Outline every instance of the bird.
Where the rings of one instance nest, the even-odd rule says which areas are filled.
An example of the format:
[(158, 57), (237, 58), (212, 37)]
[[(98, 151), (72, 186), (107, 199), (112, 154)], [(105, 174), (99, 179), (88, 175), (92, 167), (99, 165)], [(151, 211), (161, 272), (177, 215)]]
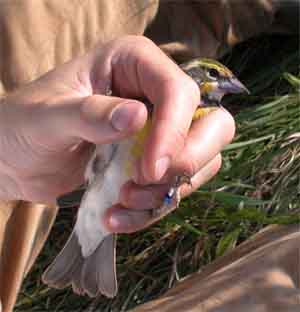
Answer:
[[(93, 155), (86, 166), (85, 177), (87, 184), (87, 188), (82, 198), (78, 212), (74, 228), (64, 247), (44, 273), (42, 277), (43, 282), (53, 288), (62, 289), (71, 285), (74, 292), (80, 295), (86, 295), (92, 298), (102, 294), (111, 298), (117, 296), (118, 286), (116, 272), (116, 243), (117, 235), (109, 231), (103, 221), (106, 210), (118, 202), (120, 189), (124, 183), (131, 179), (130, 173), (133, 161), (142, 155), (143, 144), (151, 128), (151, 116), (142, 129), (132, 137), (117, 143), (97, 145)], [(249, 93), (248, 89), (244, 86), (228, 68), (216, 60), (203, 58), (197, 58), (180, 65), (181, 69), (193, 79), (200, 88), (201, 96), (201, 101), (194, 113), (193, 120), (197, 120), (211, 111), (221, 106), (221, 101), (224, 95), (230, 93)], [(190, 177), (183, 175), (176, 177), (169, 190), (165, 195), (159, 208), (153, 209), (153, 218), (163, 216), (178, 206), (180, 201), (179, 187), (184, 183), (191, 183)], [(151, 115), (151, 104), (147, 104), (149, 111)]]

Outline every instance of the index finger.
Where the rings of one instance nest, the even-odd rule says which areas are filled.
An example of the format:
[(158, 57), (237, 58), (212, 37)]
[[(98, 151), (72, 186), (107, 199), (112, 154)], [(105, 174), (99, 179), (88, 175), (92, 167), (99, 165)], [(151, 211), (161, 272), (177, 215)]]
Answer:
[(114, 56), (113, 79), (113, 85), (119, 92), (121, 97), (146, 97), (154, 107), (152, 126), (145, 144), (141, 165), (143, 178), (142, 180), (149, 183), (158, 181), (164, 175), (171, 163), (173, 158), (183, 149), (194, 111), (200, 102), (200, 91), (196, 83), (186, 74), (166, 55), (153, 43), (148, 39), (141, 37), (132, 37), (123, 45), (118, 54)]

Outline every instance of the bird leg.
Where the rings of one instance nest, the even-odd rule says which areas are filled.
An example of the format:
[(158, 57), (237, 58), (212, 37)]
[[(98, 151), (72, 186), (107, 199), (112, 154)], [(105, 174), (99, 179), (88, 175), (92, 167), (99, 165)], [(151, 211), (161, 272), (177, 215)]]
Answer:
[(171, 186), (168, 192), (164, 196), (162, 205), (158, 208), (153, 209), (153, 217), (160, 217), (165, 215), (171, 211), (178, 208), (181, 199), (179, 187), (186, 183), (192, 187), (192, 183), (191, 178), (190, 176), (184, 173), (183, 175), (179, 175), (175, 177), (175, 181), (174, 182)]

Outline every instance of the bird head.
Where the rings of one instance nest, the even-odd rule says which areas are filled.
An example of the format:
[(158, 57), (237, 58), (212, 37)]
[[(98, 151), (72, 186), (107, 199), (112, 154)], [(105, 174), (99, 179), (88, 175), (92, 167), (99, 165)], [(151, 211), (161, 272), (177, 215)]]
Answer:
[(200, 88), (201, 94), (202, 106), (220, 106), (222, 99), (225, 94), (235, 93), (249, 93), (248, 89), (241, 83), (227, 67), (220, 63), (214, 60), (210, 59), (200, 58), (201, 59), (196, 59), (182, 65), (181, 64), (181, 68), (189, 75), (193, 78)]

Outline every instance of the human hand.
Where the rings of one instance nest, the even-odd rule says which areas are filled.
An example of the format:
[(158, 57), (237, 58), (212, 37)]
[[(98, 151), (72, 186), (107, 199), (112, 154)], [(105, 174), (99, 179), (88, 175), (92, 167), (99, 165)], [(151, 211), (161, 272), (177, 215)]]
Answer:
[(120, 204), (116, 205), (108, 211), (108, 225), (113, 232), (130, 233), (145, 228), (163, 216), (153, 214), (153, 209), (161, 207), (164, 198), (170, 187), (170, 182), (174, 177), (183, 173), (191, 177), (191, 185), (185, 184), (180, 187), (180, 198), (184, 197), (190, 194), (213, 177), (219, 171), (222, 161), (220, 151), (232, 138), (234, 134), (234, 123), (230, 114), (221, 108), (201, 118), (201, 120), (194, 122), (189, 132), (184, 139), (185, 143), (181, 151), (173, 160), (166, 174), (156, 184), (148, 185), (140, 185), (145, 182), (144, 177), (138, 176), (136, 182), (130, 181), (124, 185), (121, 191), (120, 200)]
[[(183, 171), (192, 175), (193, 188), (197, 187), (215, 174), (220, 166), (220, 158), (219, 153), (222, 147), (231, 140), (234, 132), (234, 123), (232, 118), (224, 109), (214, 112), (196, 122), (190, 127), (193, 113), (200, 100), (199, 90), (196, 84), (185, 74), (149, 40), (142, 37), (127, 37), (112, 42), (102, 47), (97, 47), (88, 54), (63, 65), (5, 98), (0, 108), (0, 174), (1, 180), (0, 197), (8, 199), (22, 199), (34, 201), (54, 202), (57, 196), (72, 190), (83, 183), (83, 173), (92, 150), (90, 142), (98, 144), (110, 143), (129, 136), (144, 125), (147, 115), (146, 108), (142, 102), (130, 99), (147, 98), (154, 106), (154, 122), (134, 181), (152, 186), (143, 186), (130, 182), (125, 185), (120, 196), (121, 204), (110, 209), (107, 223), (114, 232), (130, 232), (143, 227), (151, 222), (148, 204), (159, 199), (167, 186), (167, 177), (178, 171)], [(113, 88), (114, 97), (104, 95), (109, 88)], [(192, 189), (182, 189), (184, 195)]]
[(71, 61), (48, 73), (6, 97), (0, 103), (0, 199), (20, 199), (37, 202), (43, 202), (54, 203), (58, 196), (73, 190), (84, 182), (84, 171), (93, 149), (91, 142), (99, 144), (111, 143), (131, 135), (137, 130), (142, 127), (147, 117), (147, 112), (144, 104), (138, 101), (104, 95), (111, 83), (112, 65), (115, 49), (111, 47), (97, 47), (93, 52)]

